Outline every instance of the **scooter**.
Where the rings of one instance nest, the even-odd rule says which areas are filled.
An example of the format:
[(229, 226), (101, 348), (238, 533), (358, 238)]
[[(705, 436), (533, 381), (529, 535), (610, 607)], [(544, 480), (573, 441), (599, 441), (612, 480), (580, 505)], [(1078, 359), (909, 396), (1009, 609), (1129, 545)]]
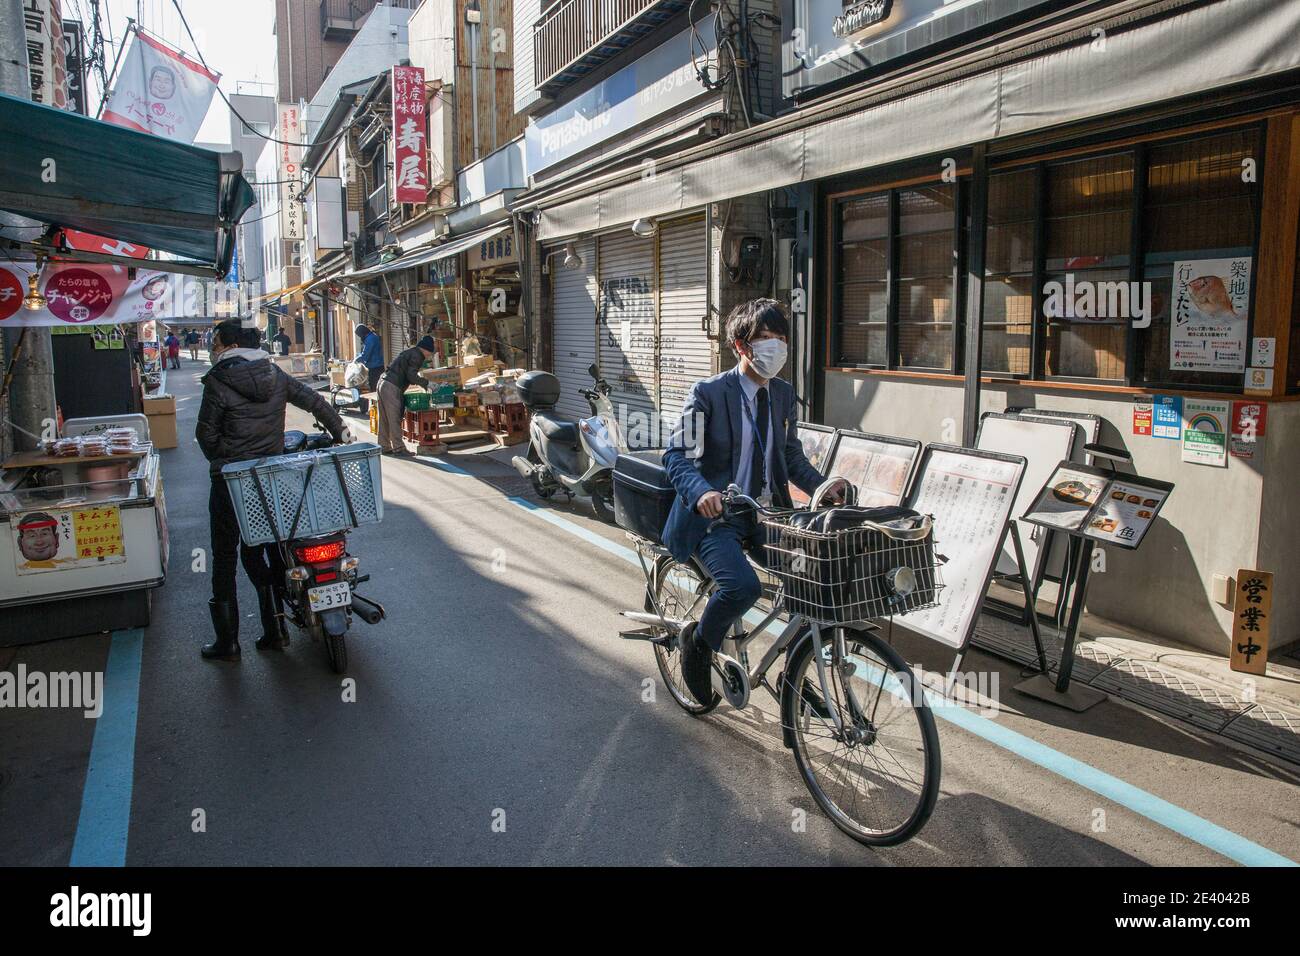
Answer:
[(560, 382), (553, 374), (542, 371), (531, 371), (520, 377), (516, 385), (531, 415), (529, 452), (526, 457), (515, 456), (511, 463), (520, 475), (530, 480), (537, 495), (546, 500), (558, 492), (566, 493), (571, 500), (576, 494), (590, 496), (596, 517), (610, 524), (614, 521), (612, 471), (619, 453), (627, 450), (610, 397), (611, 389), (592, 364), (588, 370), (595, 383), (594, 389), (578, 389), (592, 409), (592, 417), (574, 421), (554, 414), (554, 406), (560, 395)]
[[(301, 537), (282, 542), (274, 554), (283, 572), (282, 584), (273, 589), (277, 615), (289, 620), (316, 640), (324, 643), (329, 665), (335, 673), (344, 673), (347, 667), (346, 636), (354, 613), (369, 625), (376, 625), (387, 616), (383, 606), (355, 593), (356, 586), (369, 580), (369, 575), (359, 574), (359, 558), (347, 553), (347, 534), (345, 530), (314, 537)], [(333, 438), (323, 431), (310, 434), (293, 430), (285, 433), (285, 454), (292, 454), (323, 449), (332, 445)]]

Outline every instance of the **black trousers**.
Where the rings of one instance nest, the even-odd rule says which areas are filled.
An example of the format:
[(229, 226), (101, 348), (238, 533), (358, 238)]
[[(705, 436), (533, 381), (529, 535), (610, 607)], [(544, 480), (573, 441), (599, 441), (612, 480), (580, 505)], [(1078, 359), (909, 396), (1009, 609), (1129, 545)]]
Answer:
[(383, 366), (367, 369), (368, 375), (368, 391), (375, 391), (378, 385), (379, 379), (385, 370)]
[(224, 480), (218, 475), (211, 478), (209, 505), (211, 544), (212, 593), (214, 600), (234, 602), (237, 598), (237, 560), (242, 563), (247, 574), (256, 587), (283, 583), (283, 564), (275, 545), (248, 546), (242, 543), (237, 517)]

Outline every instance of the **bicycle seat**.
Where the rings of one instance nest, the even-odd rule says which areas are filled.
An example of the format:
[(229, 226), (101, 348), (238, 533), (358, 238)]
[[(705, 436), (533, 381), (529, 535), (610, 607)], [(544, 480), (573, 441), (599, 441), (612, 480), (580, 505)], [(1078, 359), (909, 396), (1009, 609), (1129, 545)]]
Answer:
[(292, 430), (285, 433), (284, 440), (285, 454), (300, 452), (306, 444), (307, 437), (304, 432), (297, 430)]
[(578, 426), (576, 421), (566, 420), (541, 411), (535, 411), (532, 419), (538, 423), (544, 437), (549, 441), (565, 444), (577, 445), (578, 441)]

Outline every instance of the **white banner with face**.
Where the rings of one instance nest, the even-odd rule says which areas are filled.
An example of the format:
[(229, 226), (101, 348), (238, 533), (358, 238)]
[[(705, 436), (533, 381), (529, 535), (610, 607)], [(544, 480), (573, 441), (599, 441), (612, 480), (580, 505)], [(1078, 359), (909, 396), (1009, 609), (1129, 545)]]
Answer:
[(23, 300), (28, 290), (28, 277), (35, 263), (19, 261), (0, 263), (0, 327), (59, 327), (137, 322), (157, 318), (168, 318), (176, 314), (184, 291), (183, 277), (169, 273), (140, 269), (130, 279), (127, 268), (121, 266), (73, 263), (46, 265), (39, 274), (37, 286), (48, 302), (43, 308), (32, 310), (24, 307)]
[(149, 36), (136, 31), (101, 117), (105, 121), (192, 145), (205, 118), (220, 76)]

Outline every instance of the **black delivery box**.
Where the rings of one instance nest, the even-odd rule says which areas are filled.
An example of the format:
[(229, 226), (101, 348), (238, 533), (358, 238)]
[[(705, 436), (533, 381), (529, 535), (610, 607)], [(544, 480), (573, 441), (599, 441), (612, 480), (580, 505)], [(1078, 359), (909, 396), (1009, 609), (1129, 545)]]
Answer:
[(662, 449), (619, 454), (613, 473), (615, 522), (621, 528), (659, 544), (676, 493), (662, 464)]

